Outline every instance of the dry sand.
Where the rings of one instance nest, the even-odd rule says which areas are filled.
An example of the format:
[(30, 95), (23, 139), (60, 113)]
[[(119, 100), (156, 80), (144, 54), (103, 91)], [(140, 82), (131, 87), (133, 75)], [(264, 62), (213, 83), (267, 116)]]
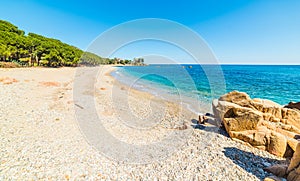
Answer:
[[(116, 68), (109, 66), (103, 66), (96, 68), (61, 68), (57, 69), (45, 68), (34, 68), (0, 69), (0, 180), (91, 180), (182, 180), (260, 180), (269, 174), (262, 169), (280, 160), (266, 152), (238, 143), (225, 136), (222, 130), (213, 126), (201, 126), (194, 130), (191, 120), (198, 117), (177, 104), (162, 100), (148, 93), (137, 91), (114, 80), (108, 73)], [(83, 79), (92, 72), (98, 72), (96, 80)], [(91, 110), (95, 109), (98, 116), (96, 120)], [(102, 128), (96, 124), (101, 124), (105, 131), (96, 132)], [(73, 82), (82, 78), (80, 85)], [(93, 100), (93, 105), (85, 100)], [(181, 130), (184, 124), (188, 129)], [(94, 88), (89, 90), (88, 85)]]

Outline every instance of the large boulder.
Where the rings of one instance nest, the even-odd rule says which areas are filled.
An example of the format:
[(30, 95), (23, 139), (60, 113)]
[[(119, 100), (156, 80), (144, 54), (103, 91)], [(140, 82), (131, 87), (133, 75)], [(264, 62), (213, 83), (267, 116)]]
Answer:
[(284, 107), (272, 101), (264, 99), (251, 99), (249, 95), (242, 92), (234, 91), (220, 97), (219, 99), (214, 99), (212, 105), (214, 114), (217, 119), (221, 121), (225, 128), (231, 138), (243, 141), (257, 148), (265, 150), (275, 155), (282, 157), (291, 157), (296, 150), (300, 136), (300, 111), (294, 108)]

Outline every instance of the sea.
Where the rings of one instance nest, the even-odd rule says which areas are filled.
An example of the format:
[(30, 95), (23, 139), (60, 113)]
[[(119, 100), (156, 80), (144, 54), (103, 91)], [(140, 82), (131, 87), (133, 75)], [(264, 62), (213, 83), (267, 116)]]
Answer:
[(217, 98), (226, 93), (235, 90), (248, 93), (251, 98), (257, 98), (268, 99), (283, 105), (293, 102), (300, 102), (300, 65), (206, 65), (184, 64), (174, 64), (170, 65), (162, 64), (154, 64), (146, 66), (128, 66), (118, 67), (115, 71), (111, 73), (116, 79), (132, 88), (148, 92), (163, 99), (168, 100), (175, 101), (185, 106), (192, 111), (197, 113), (202, 112), (211, 112), (211, 106), (212, 100)]

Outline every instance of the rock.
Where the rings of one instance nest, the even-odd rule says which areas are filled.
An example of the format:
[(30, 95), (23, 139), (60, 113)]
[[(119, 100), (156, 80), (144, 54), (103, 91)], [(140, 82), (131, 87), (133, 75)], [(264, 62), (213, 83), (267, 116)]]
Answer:
[(298, 140), (289, 138), (288, 141), (287, 139), (288, 144), (293, 151), (296, 151), (296, 148), (299, 142)]
[(298, 173), (295, 171), (291, 172), (287, 177), (287, 180), (290, 181), (299, 181), (300, 180), (300, 176), (299, 173)]
[(299, 123), (300, 115), (300, 111), (294, 109), (290, 109), (284, 108), (282, 110), (282, 118), (283, 120), (284, 118), (285, 124), (292, 125), (299, 129), (300, 129), (300, 121)]
[(245, 93), (236, 91), (232, 91), (234, 92), (231, 92), (220, 97), (219, 100), (220, 101), (230, 102), (241, 106), (244, 107), (246, 107), (250, 105), (251, 99), (249, 95)]
[(288, 145), (286, 148), (286, 149), (285, 153), (283, 157), (288, 158), (292, 158), (295, 151), (289, 146), (289, 142)]
[(212, 118), (214, 118), (214, 115), (210, 113), (207, 113), (204, 115)]
[(261, 114), (257, 111), (254, 111), (249, 108), (235, 107), (233, 107), (227, 111), (224, 116), (223, 121), (225, 127), (228, 132), (235, 131), (253, 130), (257, 128), (259, 122), (263, 120), (263, 118)]
[(285, 108), (296, 109), (300, 110), (300, 102), (294, 103), (295, 102), (290, 102), (288, 105), (284, 106)]
[(283, 157), (285, 153), (287, 145), (287, 141), (284, 135), (275, 132), (271, 132), (270, 141), (269, 145), (268, 146), (267, 151), (273, 154), (278, 156)]
[(266, 133), (262, 131), (263, 132), (257, 132), (254, 130), (246, 130), (248, 131), (232, 132), (231, 133), (233, 138), (237, 138), (238, 139), (246, 142), (253, 146), (259, 146), (257, 147), (264, 146), (263, 150), (267, 149), (265, 147), (266, 143), (267, 145), (267, 140)]
[(198, 124), (204, 124), (205, 122), (205, 117), (203, 115), (199, 115), (198, 122)]
[(284, 177), (286, 175), (287, 171), (287, 165), (283, 165), (277, 164), (279, 165), (275, 165), (265, 168), (264, 170), (273, 174), (280, 177)]
[[(236, 104), (229, 102), (222, 101), (218, 101), (217, 104), (214, 100), (215, 104), (214, 103), (213, 106), (214, 113), (216, 117), (224, 122), (224, 118), (228, 118), (226, 122), (227, 122), (227, 127), (238, 126), (235, 124), (230, 124), (231, 121), (236, 121), (240, 120), (248, 123), (252, 125), (251, 126), (249, 125), (251, 128), (256, 127), (258, 120), (256, 119), (261, 119), (263, 118), (258, 111), (254, 111), (250, 108), (242, 107)], [(251, 123), (251, 121), (248, 121), (248, 117), (249, 118), (255, 121), (257, 123)], [(237, 120), (229, 120), (230, 118), (234, 118), (239, 119)], [(243, 116), (247, 114), (247, 118)], [(248, 128), (240, 128), (244, 130)], [(240, 126), (245, 126), (242, 124), (240, 124)], [(236, 131), (234, 127), (233, 130), (235, 130)]]
[(299, 167), (300, 169), (299, 163), (300, 165), (300, 144), (297, 144), (296, 149), (296, 151), (295, 151), (290, 163), (287, 171), (290, 172), (293, 170), (297, 167)]
[(254, 99), (249, 103), (252, 105), (247, 107), (251, 107), (265, 114), (273, 115), (270, 117), (281, 118), (281, 110), (282, 106), (272, 101), (264, 99), (256, 99), (258, 98)]
[(274, 176), (271, 176), (267, 177), (263, 180), (266, 181), (281, 181), (285, 180), (285, 179)]
[(284, 107), (272, 101), (264, 99), (251, 99), (249, 95), (242, 92), (234, 91), (222, 96), (218, 99), (213, 100), (212, 107), (214, 115), (217, 120), (221, 121), (230, 137), (246, 142), (255, 147), (264, 150), (281, 157), (291, 157), (295, 151), (298, 142), (297, 138), (300, 134), (300, 111), (297, 109), (290, 109), (291, 106)]
[(277, 103), (267, 99), (263, 99), (255, 98), (251, 100), (253, 101), (252, 104), (255, 103), (262, 105), (264, 106), (262, 107), (267, 107), (265, 106), (272, 107), (281, 107), (281, 105)]
[(222, 120), (219, 114), (220, 113), (222, 112), (221, 108), (219, 108), (219, 100), (217, 99), (213, 99), (212, 104), (212, 108), (213, 114), (216, 119)]
[(262, 164), (266, 167), (270, 167), (272, 165), (268, 162), (263, 162)]

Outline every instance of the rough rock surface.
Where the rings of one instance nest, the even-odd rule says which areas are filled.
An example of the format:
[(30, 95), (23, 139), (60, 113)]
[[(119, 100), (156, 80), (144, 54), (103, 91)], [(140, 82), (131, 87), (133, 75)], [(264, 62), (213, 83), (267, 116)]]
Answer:
[(300, 144), (298, 144), (296, 150), (296, 151), (293, 156), (293, 158), (292, 158), (287, 170), (287, 177), (288, 181), (299, 181), (300, 179)]

